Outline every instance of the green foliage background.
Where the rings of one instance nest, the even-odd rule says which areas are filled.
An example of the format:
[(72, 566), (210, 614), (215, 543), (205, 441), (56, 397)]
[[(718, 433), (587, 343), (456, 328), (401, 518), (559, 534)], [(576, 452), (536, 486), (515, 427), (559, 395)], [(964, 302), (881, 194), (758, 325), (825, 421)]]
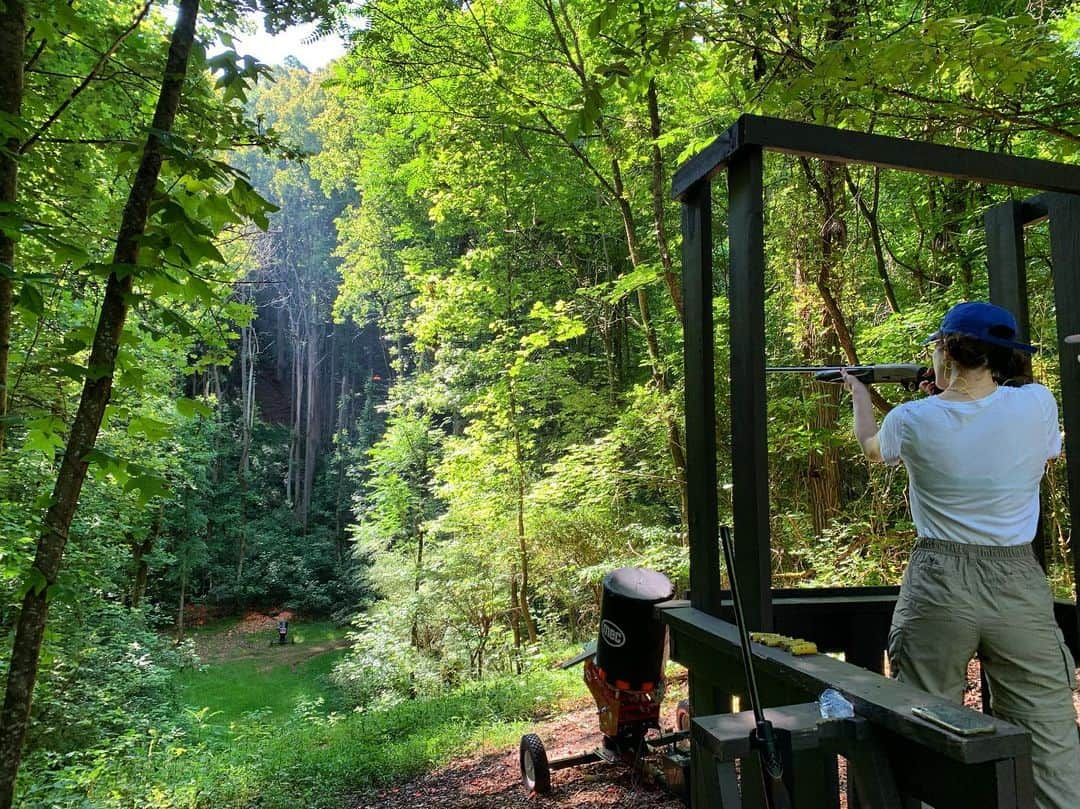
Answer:
[[(1074, 164), (1080, 140), (1080, 5), (1005, 2), (853, 3), (496, 0), (459, 4), (414, 0), (371, 0), (353, 21), (328, 8), (321, 29), (350, 28), (351, 53), (319, 73), (292, 61), (271, 70), (232, 53), (197, 56), (157, 197), (115, 389), (54, 597), (21, 792), (26, 805), (176, 805), (272, 805), (268, 755), (312, 807), (377, 780), (369, 744), (409, 724), (420, 728), (386, 756), (425, 765), (466, 742), (452, 726), (524, 717), (542, 694), (567, 688), (542, 678), (519, 688), (505, 678), (545, 667), (555, 651), (593, 636), (602, 576), (623, 564), (657, 568), (687, 586), (678, 209), (667, 197), (673, 170), (746, 111)], [(20, 161), (20, 205), (0, 211), (0, 227), (18, 236), (15, 307), (6, 442), (0, 454), (0, 629), (9, 636), (21, 592), (40, 585), (29, 563), (84, 368), (125, 187), (154, 99), (147, 65), (162, 64), (166, 21), (155, 13), (137, 28)], [(951, 303), (987, 296), (982, 212), (1021, 191), (773, 156), (767, 161), (767, 355), (774, 365), (910, 361)], [(896, 584), (914, 535), (905, 506), (903, 472), (862, 462), (838, 391), (779, 376), (769, 380), (770, 511), (777, 585)], [(194, 661), (183, 620), (279, 609), (352, 623), (353, 649), (330, 674), (341, 710), (215, 723), (183, 700)], [(29, 133), (50, 117), (138, 10), (135, 3), (30, 3), (41, 51), (30, 68), (22, 117), (0, 119), (0, 132)], [(1036, 377), (1056, 390), (1059, 374), (1047, 231), (1036, 225), (1027, 245)], [(1045, 535), (1057, 593), (1071, 598), (1071, 526), (1061, 463), (1044, 486)], [(721, 520), (730, 519), (729, 383), (717, 379)], [(716, 272), (716, 367), (727, 367), (727, 281)], [(302, 354), (314, 339), (310, 399), (295, 391)], [(312, 474), (307, 503), (295, 494), (300, 461)], [(722, 180), (715, 187), (717, 229), (727, 214)], [(714, 263), (726, 267), (726, 245), (718, 242)], [(891, 405), (909, 394), (883, 390)]]

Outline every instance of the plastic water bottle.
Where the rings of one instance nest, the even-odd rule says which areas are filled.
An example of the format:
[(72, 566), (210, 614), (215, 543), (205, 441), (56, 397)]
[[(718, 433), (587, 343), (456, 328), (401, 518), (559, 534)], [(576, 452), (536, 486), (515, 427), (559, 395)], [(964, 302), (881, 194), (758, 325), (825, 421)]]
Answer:
[(854, 709), (852, 703), (845, 698), (842, 694), (834, 689), (830, 688), (822, 692), (818, 699), (822, 719), (845, 719), (854, 717)]

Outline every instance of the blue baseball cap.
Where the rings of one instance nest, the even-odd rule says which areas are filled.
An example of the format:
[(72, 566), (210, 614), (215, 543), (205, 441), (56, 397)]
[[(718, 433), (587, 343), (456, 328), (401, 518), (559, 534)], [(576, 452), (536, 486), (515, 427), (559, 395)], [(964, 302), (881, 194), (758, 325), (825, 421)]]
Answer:
[(937, 340), (949, 334), (965, 335), (987, 343), (1002, 346), (1033, 354), (1037, 349), (1031, 345), (1014, 340), (1018, 330), (1015, 317), (1007, 309), (990, 303), (977, 301), (956, 304), (945, 314), (938, 331), (931, 335), (925, 342)]

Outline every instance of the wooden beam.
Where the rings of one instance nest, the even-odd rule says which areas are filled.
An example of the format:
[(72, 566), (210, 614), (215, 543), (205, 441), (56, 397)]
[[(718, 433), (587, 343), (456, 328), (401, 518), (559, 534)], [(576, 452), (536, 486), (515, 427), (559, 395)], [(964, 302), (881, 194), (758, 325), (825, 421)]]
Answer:
[[(1029, 752), (982, 762), (960, 765), (921, 745), (913, 745), (893, 734), (883, 734), (883, 741), (898, 788), (906, 795), (943, 809), (1031, 809), (1035, 806), (1031, 789), (1032, 770)], [(913, 801), (903, 805), (918, 809), (926, 805)]]
[(772, 626), (767, 430), (767, 404), (765, 379), (764, 230), (763, 154), (760, 148), (745, 148), (728, 163), (729, 220), (730, 389), (733, 472), (733, 510), (735, 559), (747, 623), (751, 630), (769, 630)]
[[(814, 702), (805, 704), (766, 709), (766, 718), (773, 723), (776, 738), (787, 764), (785, 778), (790, 792), (797, 797), (799, 809), (827, 809), (839, 804), (839, 788), (836, 753), (823, 749), (821, 742), (819, 705)], [(751, 745), (750, 734), (755, 727), (753, 711), (743, 711), (738, 714), (699, 716), (692, 720), (691, 734), (692, 746), (707, 750), (717, 761), (717, 766), (740, 758), (743, 785), (742, 798), (743, 808), (767, 805), (761, 786), (760, 763)]]
[[(775, 632), (813, 640), (824, 651), (845, 651), (849, 644), (865, 642), (884, 650), (899, 587), (855, 587), (851, 588), (834, 588), (774, 589), (772, 600)], [(1080, 624), (1076, 606), (1072, 601), (1058, 600), (1054, 602), (1055, 619), (1074, 657), (1080, 660)], [(725, 591), (721, 596), (720, 619), (734, 621), (729, 594)], [(670, 601), (657, 606), (658, 610), (692, 606), (689, 601)], [(868, 638), (856, 639), (851, 636), (857, 626)], [(848, 661), (861, 665), (849, 657)], [(877, 665), (870, 670), (880, 670)]]
[[(1030, 738), (1024, 730), (994, 718), (995, 733), (982, 736), (961, 737), (912, 715), (911, 707), (933, 705), (953, 705), (949, 701), (932, 696), (909, 685), (842, 662), (826, 655), (793, 656), (786, 652), (754, 643), (753, 648), (754, 663), (759, 683), (766, 690), (783, 688), (815, 697), (828, 686), (839, 690), (853, 703), (856, 713), (881, 728), (957, 762), (971, 764), (1030, 754)], [(661, 615), (679, 641), (675, 645), (681, 656), (685, 655), (698, 663), (697, 676), (708, 676), (703, 662), (710, 657), (720, 671), (733, 672), (740, 665), (738, 632), (736, 626), (688, 607), (665, 610)]]
[(680, 167), (673, 178), (672, 196), (679, 199), (694, 183), (707, 180), (745, 148), (760, 147), (769, 150), (843, 163), (857, 163), (984, 183), (1069, 193), (1080, 193), (1080, 166), (916, 141), (907, 139), (833, 128), (762, 116), (744, 115), (723, 134)]
[(695, 607), (711, 614), (719, 614), (721, 590), (718, 533), (715, 425), (716, 421), (714, 363), (711, 186), (703, 181), (684, 197), (682, 209), (683, 244), (684, 352), (686, 475), (690, 560), (690, 579), (691, 599)]
[[(751, 742), (751, 735), (756, 727), (753, 711), (746, 710), (736, 714), (698, 716), (692, 719), (691, 734), (693, 741), (702, 745), (715, 757), (725, 761), (746, 757), (756, 752)], [(789, 734), (792, 751), (816, 749), (821, 745), (820, 723), (821, 717), (819, 705), (815, 702), (765, 709), (765, 718), (773, 724), (775, 730)]]

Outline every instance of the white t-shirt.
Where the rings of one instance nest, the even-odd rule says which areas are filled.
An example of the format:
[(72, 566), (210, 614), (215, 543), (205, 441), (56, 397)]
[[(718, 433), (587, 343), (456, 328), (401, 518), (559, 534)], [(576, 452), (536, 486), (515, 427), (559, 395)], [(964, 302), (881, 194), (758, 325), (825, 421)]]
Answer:
[(894, 464), (902, 460), (908, 470), (911, 513), (919, 536), (980, 545), (1012, 546), (1031, 542), (1035, 534), (1039, 511), (1039, 486), (1047, 460), (1061, 454), (1061, 441), (1057, 405), (1052, 393), (1039, 383), (1016, 388), (1002, 387), (984, 398), (973, 401), (951, 401), (935, 396), (899, 405), (885, 416), (878, 435), (881, 453), (887, 463)]

